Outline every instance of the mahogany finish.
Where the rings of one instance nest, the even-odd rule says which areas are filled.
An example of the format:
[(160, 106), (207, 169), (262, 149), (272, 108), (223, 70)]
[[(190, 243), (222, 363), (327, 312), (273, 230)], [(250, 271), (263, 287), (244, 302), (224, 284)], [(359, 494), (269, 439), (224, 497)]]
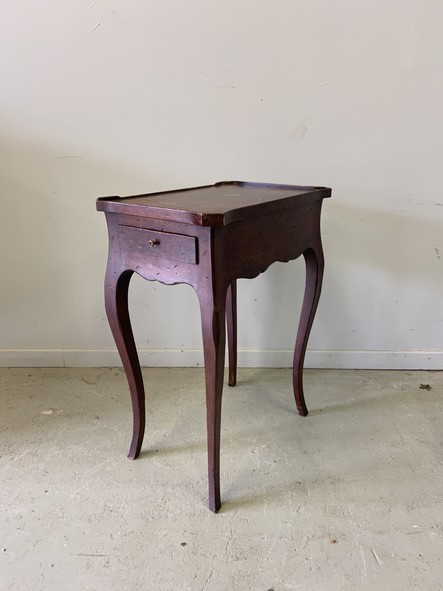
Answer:
[(109, 252), (105, 283), (105, 302), (108, 319), (127, 377), (132, 400), (133, 416), (133, 436), (128, 457), (135, 459), (140, 453), (145, 427), (145, 397), (143, 381), (128, 310), (128, 290), (131, 277), (134, 272), (149, 280), (156, 280), (169, 285), (183, 283), (191, 285), (196, 292), (200, 303), (205, 369), (208, 453), (209, 508), (216, 513), (220, 507), (220, 433), (226, 333), (228, 338), (229, 366), (229, 386), (236, 384), (237, 348), (236, 279), (256, 277), (276, 261), (286, 262), (303, 255), (306, 263), (306, 286), (294, 352), (293, 375), (294, 397), (299, 414), (305, 417), (308, 413), (303, 392), (303, 366), (307, 343), (320, 295), (324, 264), (320, 232), (321, 202), (332, 194), (329, 188), (246, 183), (234, 181), (207, 186), (124, 198), (110, 197), (97, 199), (97, 209), (106, 213), (109, 236)]

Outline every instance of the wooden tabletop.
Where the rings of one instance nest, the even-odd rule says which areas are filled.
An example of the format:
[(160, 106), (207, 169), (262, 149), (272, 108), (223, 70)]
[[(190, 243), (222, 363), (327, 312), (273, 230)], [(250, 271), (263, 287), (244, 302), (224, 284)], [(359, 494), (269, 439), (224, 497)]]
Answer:
[(292, 207), (331, 196), (331, 189), (324, 187), (315, 187), (254, 183), (238, 181), (224, 181), (211, 185), (126, 197), (104, 197), (97, 200), (97, 209), (101, 211), (141, 216), (156, 219), (188, 223), (201, 226), (219, 226)]

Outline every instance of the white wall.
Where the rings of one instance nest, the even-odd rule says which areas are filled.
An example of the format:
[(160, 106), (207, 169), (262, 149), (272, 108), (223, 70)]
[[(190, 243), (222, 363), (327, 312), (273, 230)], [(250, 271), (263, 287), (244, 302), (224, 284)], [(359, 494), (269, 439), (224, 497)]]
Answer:
[[(104, 313), (102, 291), (107, 236), (103, 214), (95, 213), (95, 198), (102, 195), (131, 194), (234, 179), (333, 186), (334, 198), (325, 202), (323, 226), (327, 269), (323, 294), (310, 343), (309, 365), (318, 366), (443, 368), (443, 45), (441, 38), (443, 3), (437, 0), (356, 1), (268, 0), (95, 0), (26, 0), (4, 3), (0, 25), (1, 86), (0, 97), (0, 350), (1, 365), (91, 365), (117, 362)], [(240, 281), (240, 363), (255, 365), (289, 364), (304, 280), (303, 261), (275, 265), (254, 281)], [(189, 286), (167, 287), (134, 279), (130, 303), (144, 363), (165, 365), (201, 363), (198, 300)]]

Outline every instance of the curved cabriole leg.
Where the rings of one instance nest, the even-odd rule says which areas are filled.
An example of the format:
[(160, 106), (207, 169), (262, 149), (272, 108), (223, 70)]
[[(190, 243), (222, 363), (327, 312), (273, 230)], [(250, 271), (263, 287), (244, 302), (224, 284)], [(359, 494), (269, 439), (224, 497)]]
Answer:
[(122, 361), (131, 393), (133, 416), (133, 435), (128, 457), (133, 460), (139, 456), (144, 434), (145, 424), (145, 397), (143, 381), (137, 352), (130, 321), (128, 306), (128, 288), (133, 271), (125, 271), (121, 272), (113, 268), (111, 264), (108, 268), (105, 281), (105, 300), (106, 312), (113, 336)]
[(221, 415), (222, 395), (224, 375), (225, 345), (225, 322), (226, 290), (221, 290), (217, 293), (213, 293), (208, 288), (199, 293), (202, 326), (205, 372), (207, 419), (208, 463), (209, 497), (209, 509), (216, 513), (221, 506), (220, 491), (220, 437)]
[(302, 416), (307, 416), (308, 410), (305, 401), (303, 389), (303, 366), (308, 340), (315, 315), (321, 291), (322, 282), (324, 267), (324, 259), (321, 244), (314, 248), (310, 248), (303, 253), (306, 265), (306, 278), (305, 291), (296, 341), (293, 364), (293, 383), (294, 395), (298, 413)]
[(228, 342), (229, 362), (229, 379), (228, 384), (232, 387), (236, 385), (237, 365), (237, 295), (236, 280), (232, 280), (228, 288), (227, 295), (226, 309), (227, 327)]

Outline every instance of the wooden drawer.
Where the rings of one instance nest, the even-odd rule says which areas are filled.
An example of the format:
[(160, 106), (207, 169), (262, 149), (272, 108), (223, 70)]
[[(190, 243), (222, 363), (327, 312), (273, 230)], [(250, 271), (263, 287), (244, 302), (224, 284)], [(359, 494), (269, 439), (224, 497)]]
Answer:
[(197, 238), (193, 236), (189, 236), (146, 229), (123, 225), (119, 225), (120, 245), (129, 251), (144, 254), (186, 263), (197, 264)]

